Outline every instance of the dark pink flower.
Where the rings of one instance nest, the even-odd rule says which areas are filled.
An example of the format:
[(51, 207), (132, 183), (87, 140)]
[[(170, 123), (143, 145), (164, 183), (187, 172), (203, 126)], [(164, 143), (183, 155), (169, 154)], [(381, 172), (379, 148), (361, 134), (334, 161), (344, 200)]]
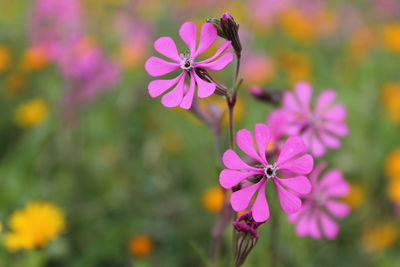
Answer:
[[(227, 169), (222, 170), (219, 177), (221, 186), (225, 188), (232, 188), (243, 182), (241, 189), (232, 193), (230, 201), (233, 209), (236, 211), (242, 211), (248, 208), (254, 194), (258, 192), (257, 196), (251, 208), (253, 217), (256, 222), (266, 221), (269, 217), (269, 209), (265, 193), (267, 183), (270, 179), (276, 188), (280, 204), (283, 210), (288, 214), (296, 212), (301, 208), (301, 201), (297, 194), (305, 194), (309, 193), (311, 189), (311, 185), (309, 181), (304, 175), (310, 173), (313, 167), (313, 159), (309, 154), (305, 154), (307, 148), (302, 138), (296, 136), (290, 137), (283, 145), (276, 162), (267, 161), (266, 155), (266, 151), (271, 139), (270, 129), (264, 124), (256, 124), (254, 128), (254, 140), (249, 130), (243, 129), (238, 131), (236, 141), (239, 148), (250, 157), (257, 162), (251, 166), (243, 161), (231, 148), (224, 153), (222, 160)], [(290, 178), (278, 178), (284, 176)], [(253, 145), (256, 144), (257, 150)]]
[[(216, 88), (214, 83), (207, 82), (200, 78), (196, 72), (196, 68), (202, 68), (212, 70), (220, 70), (226, 67), (233, 59), (233, 54), (230, 52), (223, 54), (229, 47), (231, 43), (229, 40), (223, 43), (212, 57), (205, 60), (196, 62), (196, 58), (210, 47), (215, 41), (217, 37), (217, 31), (211, 23), (204, 23), (201, 29), (199, 44), (197, 46), (197, 30), (196, 25), (192, 22), (186, 22), (180, 27), (179, 34), (184, 43), (188, 46), (189, 50), (184, 53), (179, 54), (175, 43), (171, 37), (161, 37), (155, 41), (154, 47), (158, 52), (172, 61), (167, 61), (158, 57), (150, 57), (145, 64), (145, 68), (149, 75), (156, 77), (165, 75), (176, 70), (180, 69), (181, 73), (175, 78), (168, 80), (155, 80), (149, 83), (148, 90), (151, 97), (157, 97), (164, 93), (173, 86), (176, 86), (163, 96), (161, 102), (165, 107), (174, 107), (179, 106), (185, 109), (189, 109), (192, 104), (195, 92), (195, 88), (197, 85), (197, 97), (204, 98), (213, 94)], [(185, 86), (185, 79), (188, 74), (190, 81), (189, 86)]]
[(335, 90), (325, 90), (320, 93), (316, 101), (315, 108), (312, 110), (310, 106), (312, 91), (311, 85), (305, 82), (298, 82), (295, 86), (294, 92), (285, 92), (283, 98), (283, 111), (286, 113), (287, 123), (286, 131), (288, 135), (298, 135), (302, 136), (312, 154), (317, 157), (322, 156), (325, 152), (326, 148), (339, 148), (341, 144), (339, 138), (347, 135), (348, 129), (345, 123), (346, 114), (346, 110), (343, 105), (334, 103), (336, 96)]
[(289, 222), (296, 224), (296, 234), (299, 236), (310, 236), (315, 239), (320, 239), (324, 237), (330, 239), (334, 239), (337, 235), (339, 231), (339, 226), (334, 220), (334, 218), (344, 218), (350, 213), (350, 207), (343, 202), (335, 199), (346, 196), (349, 192), (350, 188), (348, 183), (343, 177), (341, 172), (336, 169), (332, 169), (327, 172), (319, 179), (320, 174), (326, 165), (320, 163), (315, 169), (310, 176), (310, 178), (312, 185), (312, 191), (310, 194), (303, 196), (303, 205), (299, 211), (288, 216)]

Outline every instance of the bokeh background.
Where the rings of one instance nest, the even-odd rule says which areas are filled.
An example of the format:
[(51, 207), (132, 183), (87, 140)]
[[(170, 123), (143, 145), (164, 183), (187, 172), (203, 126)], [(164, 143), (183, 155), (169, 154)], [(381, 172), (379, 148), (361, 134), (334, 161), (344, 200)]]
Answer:
[[(340, 222), (340, 235), (333, 241), (297, 237), (283, 212), (279, 216), (280, 237), (273, 248), (269, 245), (272, 227), (267, 223), (260, 227), (260, 239), (244, 266), (267, 266), (273, 249), (278, 258), (278, 266), (400, 266), (399, 242), (400, 196), (400, 147), (399, 134), (400, 112), (400, 2), (396, 0), (323, 1), (315, 0), (242, 0), (167, 1), (155, 0), (0, 0), (0, 219), (2, 226), (0, 237), (0, 266), (204, 266), (208, 252), (211, 228), (223, 203), (223, 195), (218, 186), (218, 172), (221, 167), (211, 131), (188, 111), (166, 108), (147, 95), (147, 84), (151, 79), (144, 70), (144, 62), (154, 51), (151, 44), (157, 37), (167, 35), (178, 41), (178, 29), (184, 21), (194, 21), (200, 25), (207, 19), (229, 11), (239, 24), (243, 48), (243, 64), (241, 76), (244, 80), (236, 113), (236, 128), (251, 128), (254, 123), (264, 122), (273, 107), (253, 98), (248, 92), (253, 85), (280, 90), (291, 89), (296, 81), (304, 80), (312, 83), (315, 93), (326, 88), (337, 90), (338, 99), (348, 110), (347, 122), (350, 130), (340, 149), (329, 151), (325, 157), (330, 167), (339, 168), (351, 185), (351, 193), (344, 199), (352, 208), (351, 214)], [(222, 250), (221, 267), (229, 261), (231, 227), (228, 228)], [(230, 85), (234, 69), (233, 64), (217, 75), (219, 79)], [(224, 110), (224, 99), (213, 97), (202, 103)], [(44, 237), (33, 244), (28, 238), (37, 235)], [(223, 129), (223, 146), (227, 147), (227, 131)]]

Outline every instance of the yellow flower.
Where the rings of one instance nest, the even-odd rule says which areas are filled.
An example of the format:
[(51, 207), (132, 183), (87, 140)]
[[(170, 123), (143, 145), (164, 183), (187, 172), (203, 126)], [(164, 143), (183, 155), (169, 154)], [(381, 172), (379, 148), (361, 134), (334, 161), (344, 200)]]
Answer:
[(17, 107), (15, 114), (15, 117), (17, 125), (23, 128), (28, 128), (36, 126), (42, 122), (48, 115), (48, 109), (47, 105), (44, 100), (39, 98), (35, 98), (24, 103)]
[(282, 67), (287, 73), (288, 78), (290, 82), (294, 83), (298, 81), (310, 81), (312, 68), (310, 59), (307, 55), (300, 53), (292, 51), (288, 51), (284, 50), (280, 55), (281, 59), (280, 60)]
[(383, 86), (382, 91), (382, 100), (383, 104), (387, 111), (390, 119), (394, 122), (396, 123), (400, 123), (400, 83), (388, 83)]
[(208, 211), (212, 213), (218, 213), (221, 209), (223, 207), (224, 201), (224, 194), (223, 190), (219, 187), (215, 186), (210, 188), (205, 192), (204, 193), (202, 199), (202, 204), (204, 208)]
[(283, 13), (280, 21), (283, 29), (286, 34), (291, 38), (296, 41), (304, 43), (309, 43), (313, 41), (314, 37), (314, 31), (312, 23), (306, 16), (306, 15), (302, 13), (295, 9), (289, 9)]
[(388, 185), (387, 190), (386, 192), (389, 199), (393, 202), (397, 204), (400, 204), (400, 179), (395, 179), (397, 180), (391, 180)]
[(391, 179), (400, 179), (400, 148), (396, 148), (398, 149), (393, 150), (390, 154), (386, 160), (385, 168), (386, 176)]
[(48, 56), (45, 50), (39, 47), (31, 47), (26, 50), (23, 55), (22, 60), (22, 69), (28, 71), (37, 71), (42, 69), (47, 65), (49, 61)]
[(366, 229), (363, 235), (362, 240), (362, 245), (365, 251), (372, 253), (379, 252), (384, 250), (392, 245), (396, 241), (398, 234), (395, 223), (390, 222), (386, 222), (388, 223), (381, 224), (374, 227)]
[(351, 188), (349, 194), (343, 199), (351, 208), (355, 209), (361, 206), (361, 205), (364, 201), (365, 197), (365, 193), (364, 189), (361, 185), (357, 184), (350, 184)]
[(144, 257), (150, 254), (153, 248), (153, 243), (149, 236), (145, 235), (139, 235), (134, 237), (129, 241), (128, 248), (129, 252), (134, 256), (139, 258)]
[(389, 24), (384, 26), (382, 30), (383, 44), (388, 51), (393, 52), (400, 52), (400, 23), (396, 23), (394, 24)]
[(30, 250), (39, 247), (45, 246), (50, 241), (56, 239), (65, 228), (65, 219), (62, 211), (53, 204), (48, 202), (31, 202), (24, 209), (15, 211), (9, 220), (9, 227), (11, 228), (11, 232), (7, 233), (5, 237), (5, 246), (11, 251), (24, 250), (22, 249)]
[(8, 49), (4, 46), (1, 46), (0, 44), (0, 73), (4, 72), (7, 68), (9, 66), (10, 60), (10, 53)]

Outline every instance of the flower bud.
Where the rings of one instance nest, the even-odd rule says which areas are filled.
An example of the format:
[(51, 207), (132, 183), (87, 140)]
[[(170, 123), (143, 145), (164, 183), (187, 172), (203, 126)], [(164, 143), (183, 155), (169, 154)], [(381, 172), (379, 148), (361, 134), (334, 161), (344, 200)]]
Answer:
[(236, 231), (238, 232), (235, 244), (235, 251), (234, 258), (235, 266), (238, 266), (242, 265), (250, 252), (256, 244), (259, 236), (256, 230), (263, 223), (255, 222), (250, 211), (241, 216), (235, 221), (232, 223)]
[(269, 91), (264, 90), (259, 87), (255, 86), (252, 86), (249, 91), (252, 96), (259, 100), (270, 103), (275, 105), (279, 105), (281, 103), (282, 99), (282, 92), (275, 90), (267, 90)]
[(238, 32), (239, 28), (239, 24), (237, 24), (232, 16), (228, 13), (223, 13), (220, 19), (214, 18), (210, 18), (206, 21), (211, 23), (216, 27), (218, 34), (220, 37), (232, 42), (232, 46), (238, 58), (239, 56), (240, 58), (242, 49)]

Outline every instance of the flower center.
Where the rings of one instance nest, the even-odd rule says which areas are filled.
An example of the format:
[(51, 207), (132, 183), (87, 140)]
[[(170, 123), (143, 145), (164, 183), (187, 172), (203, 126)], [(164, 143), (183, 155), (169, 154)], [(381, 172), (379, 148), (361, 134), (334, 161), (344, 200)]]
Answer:
[(190, 53), (188, 51), (184, 52), (186, 53), (180, 54), (181, 61), (180, 65), (181, 69), (185, 70), (189, 70), (193, 68), (193, 61), (190, 57)]
[(276, 166), (272, 165), (268, 165), (268, 166), (264, 168), (264, 173), (268, 180), (269, 179), (270, 179), (276, 176), (276, 172), (278, 169)]

